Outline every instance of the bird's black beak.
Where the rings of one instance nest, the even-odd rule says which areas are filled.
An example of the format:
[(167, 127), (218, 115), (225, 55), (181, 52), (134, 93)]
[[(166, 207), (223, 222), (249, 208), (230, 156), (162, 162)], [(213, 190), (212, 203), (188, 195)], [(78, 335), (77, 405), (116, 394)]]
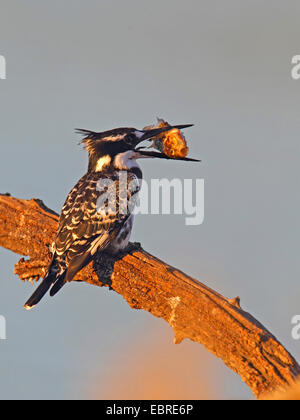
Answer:
[(145, 140), (149, 140), (161, 134), (162, 133), (169, 131), (175, 128), (180, 129), (180, 130), (186, 128), (193, 126), (193, 124), (187, 124), (183, 125), (167, 126), (163, 127), (146, 130), (141, 130), (141, 133), (143, 133), (139, 139), (139, 142), (141, 142)]
[(201, 160), (194, 159), (186, 157), (170, 157), (162, 153), (154, 151), (147, 151), (143, 150), (140, 148), (137, 149), (140, 158), (159, 158), (171, 160), (177, 160), (195, 162), (201, 162)]

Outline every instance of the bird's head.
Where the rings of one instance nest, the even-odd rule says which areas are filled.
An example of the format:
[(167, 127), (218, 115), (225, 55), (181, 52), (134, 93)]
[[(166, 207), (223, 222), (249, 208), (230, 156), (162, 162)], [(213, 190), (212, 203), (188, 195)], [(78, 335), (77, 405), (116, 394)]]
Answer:
[[(191, 124), (184, 125), (180, 125), (156, 128), (144, 130), (140, 130), (133, 128), (124, 127), (102, 132), (95, 132), (83, 129), (76, 129), (76, 132), (84, 136), (82, 142), (89, 154), (89, 171), (101, 171), (105, 166), (109, 166), (111, 162), (113, 162), (116, 157), (130, 151), (134, 152), (136, 147), (145, 140), (150, 140), (162, 133), (170, 130), (174, 128), (183, 129), (191, 126)], [(143, 152), (140, 150), (135, 151), (142, 156), (139, 157), (159, 157), (166, 158), (165, 155), (155, 152), (151, 156), (151, 152)], [(186, 160), (190, 160), (187, 157)]]

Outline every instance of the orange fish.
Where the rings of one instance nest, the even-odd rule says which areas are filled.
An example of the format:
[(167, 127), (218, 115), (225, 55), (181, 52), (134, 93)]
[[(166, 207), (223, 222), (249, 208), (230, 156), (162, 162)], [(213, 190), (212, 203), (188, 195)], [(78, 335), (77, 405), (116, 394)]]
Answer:
[[(187, 156), (189, 151), (186, 140), (184, 136), (180, 130), (176, 128), (174, 128), (167, 132), (162, 133), (153, 140), (153, 147), (155, 148), (169, 157), (182, 158)], [(150, 128), (158, 128), (170, 126), (167, 122), (159, 118), (157, 126), (145, 127), (145, 129)]]

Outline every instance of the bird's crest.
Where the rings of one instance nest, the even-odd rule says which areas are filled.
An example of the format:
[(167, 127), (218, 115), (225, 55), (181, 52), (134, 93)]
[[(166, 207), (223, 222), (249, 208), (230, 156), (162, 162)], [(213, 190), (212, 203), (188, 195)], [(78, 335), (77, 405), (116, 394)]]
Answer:
[(100, 133), (85, 129), (75, 129), (76, 133), (81, 135), (84, 136), (83, 140), (81, 141), (82, 143), (87, 139), (92, 139), (94, 140), (100, 137)]
[(123, 140), (128, 133), (133, 129), (129, 128), (122, 128), (120, 129), (115, 129), (107, 131), (101, 132), (95, 132), (90, 130), (82, 129), (76, 129), (76, 133), (84, 136), (82, 140), (81, 140), (79, 144), (84, 144), (85, 150), (92, 154), (97, 151), (101, 148), (101, 144), (109, 142), (112, 143)]
[(99, 133), (92, 131), (84, 129), (76, 129), (76, 133), (81, 135), (84, 136), (82, 140), (78, 143), (84, 145), (85, 150), (91, 154), (95, 151), (97, 145), (96, 140), (99, 139)]

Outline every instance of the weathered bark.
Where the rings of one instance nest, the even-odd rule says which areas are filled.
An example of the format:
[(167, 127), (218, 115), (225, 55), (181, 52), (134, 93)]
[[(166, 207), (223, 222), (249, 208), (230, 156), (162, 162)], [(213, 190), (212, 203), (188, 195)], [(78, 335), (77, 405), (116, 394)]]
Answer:
[[(239, 298), (227, 299), (208, 287), (146, 252), (137, 244), (131, 244), (126, 253), (117, 259), (109, 256), (98, 256), (93, 263), (84, 269), (76, 276), (75, 280), (82, 281), (98, 286), (109, 285), (113, 290), (122, 295), (132, 308), (145, 310), (166, 320), (173, 328), (175, 335), (175, 343), (180, 343), (185, 337), (200, 343), (213, 353), (222, 359), (227, 366), (239, 374), (252, 390), (255, 395), (259, 397), (266, 393), (285, 388), (292, 384), (300, 373), (300, 367), (294, 359), (269, 331), (248, 313), (240, 309)], [(0, 195), (0, 245), (30, 259), (26, 261), (23, 257), (15, 266), (15, 272), (23, 280), (36, 280), (44, 274), (50, 259), (49, 247), (54, 239), (59, 217), (52, 211), (45, 207), (40, 200), (22, 200), (13, 198), (7, 195)]]

